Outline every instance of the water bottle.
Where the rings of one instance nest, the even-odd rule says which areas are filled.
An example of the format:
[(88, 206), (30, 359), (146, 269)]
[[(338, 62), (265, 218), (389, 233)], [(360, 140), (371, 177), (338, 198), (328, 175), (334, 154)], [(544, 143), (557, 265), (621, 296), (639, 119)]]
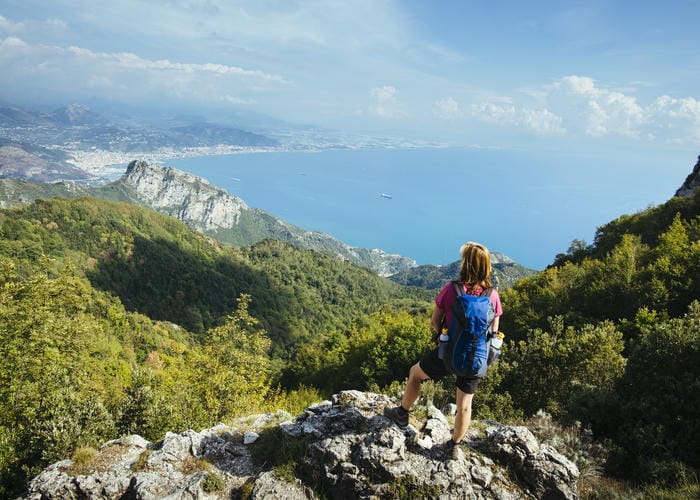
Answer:
[(491, 335), (491, 341), (488, 355), (487, 360), (487, 365), (490, 365), (496, 361), (500, 357), (501, 353), (501, 349), (505, 335), (501, 332), (493, 332)]
[(491, 346), (498, 349), (502, 348), (503, 340), (505, 336), (502, 332), (493, 332), (491, 340)]
[(446, 333), (449, 331), (445, 328), (443, 328), (442, 333), (439, 337), (438, 354), (439, 359), (444, 360), (447, 354), (447, 344), (449, 340), (449, 335)]

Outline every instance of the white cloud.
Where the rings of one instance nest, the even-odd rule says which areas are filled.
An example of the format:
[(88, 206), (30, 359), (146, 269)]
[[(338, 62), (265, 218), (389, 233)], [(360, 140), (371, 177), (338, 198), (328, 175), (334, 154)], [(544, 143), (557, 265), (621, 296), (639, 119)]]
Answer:
[(541, 135), (563, 135), (566, 131), (562, 123), (562, 118), (547, 109), (524, 109), (522, 112), (522, 123), (529, 129)]
[(547, 102), (560, 114), (568, 118), (567, 122), (568, 128), (573, 130), (582, 129), (586, 135), (598, 137), (616, 135), (631, 137), (640, 137), (641, 127), (645, 120), (645, 114), (643, 109), (637, 102), (635, 97), (628, 96), (620, 92), (598, 87), (592, 78), (572, 75), (563, 78), (549, 87)]
[(665, 142), (676, 143), (696, 142), (700, 137), (700, 102), (693, 97), (675, 98), (664, 95), (657, 98), (648, 105), (640, 104), (636, 97), (601, 87), (591, 77), (567, 76), (549, 86), (548, 103), (555, 106), (566, 119), (567, 128), (575, 129), (576, 125), (587, 135), (596, 137), (611, 136), (625, 136), (630, 138), (649, 139)]
[(664, 138), (669, 142), (685, 142), (685, 139), (695, 142), (700, 141), (700, 102), (692, 97), (679, 99), (664, 95), (656, 99), (646, 110), (649, 122), (653, 124), (652, 131), (653, 136)]
[[(28, 92), (41, 93), (45, 81), (51, 81), (53, 91), (60, 95), (59, 99), (79, 99), (87, 91), (100, 91), (104, 97), (153, 101), (168, 98), (198, 102), (242, 104), (253, 102), (243, 94), (250, 93), (273, 92), (277, 89), (288, 87), (290, 83), (280, 75), (268, 73), (263, 71), (216, 63), (204, 63), (200, 64), (177, 62), (166, 59), (151, 60), (129, 52), (96, 52), (86, 48), (73, 46), (67, 48), (53, 45), (29, 44), (17, 37), (8, 37), (0, 41), (0, 62), (4, 71), (0, 72), (0, 86), (19, 92), (24, 88)], [(222, 95), (231, 95), (233, 91), (241, 101), (221, 100)]]
[(62, 20), (58, 19), (48, 19), (41, 21), (23, 21), (17, 22), (0, 15), (0, 34), (4, 33), (14, 35), (20, 35), (24, 36), (29, 33), (44, 35), (55, 35), (65, 33), (68, 28), (67, 24)]
[(379, 102), (387, 102), (393, 100), (396, 93), (395, 87), (391, 86), (384, 86), (371, 89), (370, 94)]
[(563, 135), (566, 131), (563, 126), (561, 117), (546, 109), (536, 109), (524, 107), (518, 107), (514, 103), (501, 100), (483, 102), (472, 106), (471, 111), (472, 115), (481, 120), (495, 125), (520, 128), (539, 135)]
[(14, 22), (9, 19), (5, 18), (4, 16), (0, 15), (0, 33), (7, 33), (14, 34), (19, 33), (24, 30), (25, 27), (23, 23)]
[(687, 143), (700, 141), (700, 101), (692, 97), (676, 98), (664, 95), (657, 98), (647, 105), (640, 103), (636, 96), (623, 92), (616, 83), (616, 91), (602, 86), (592, 78), (578, 75), (569, 75), (539, 89), (520, 90), (515, 98), (502, 98), (486, 100), (471, 106), (471, 115), (482, 121), (502, 127), (515, 127), (541, 135), (561, 135), (597, 138), (620, 137), (637, 140), (650, 140), (673, 143)]
[(237, 105), (251, 105), (256, 103), (256, 99), (247, 99), (229, 95), (227, 94), (222, 97), (222, 101)]
[(6, 55), (12, 55), (12, 52), (21, 49), (27, 48), (29, 46), (22, 39), (15, 37), (8, 37), (0, 42), (0, 52)]
[(404, 118), (408, 115), (403, 111), (402, 106), (396, 97), (397, 91), (393, 86), (386, 85), (381, 87), (377, 87), (370, 90), (370, 95), (373, 99), (373, 103), (369, 111), (372, 114), (383, 119), (399, 119)]
[(192, 74), (193, 73), (210, 73), (224, 75), (232, 75), (252, 78), (264, 82), (281, 83), (289, 83), (279, 75), (269, 74), (255, 70), (248, 70), (238, 67), (212, 63), (198, 64), (172, 62), (166, 59), (162, 60), (151, 60), (142, 58), (132, 53), (107, 53), (95, 52), (83, 48), (71, 46), (66, 50), (82, 60), (98, 61), (121, 68), (139, 70), (168, 71)]
[(435, 102), (434, 109), (434, 114), (440, 118), (450, 120), (460, 117), (462, 115), (462, 111), (458, 102), (452, 97), (447, 97), (449, 98), (442, 99)]

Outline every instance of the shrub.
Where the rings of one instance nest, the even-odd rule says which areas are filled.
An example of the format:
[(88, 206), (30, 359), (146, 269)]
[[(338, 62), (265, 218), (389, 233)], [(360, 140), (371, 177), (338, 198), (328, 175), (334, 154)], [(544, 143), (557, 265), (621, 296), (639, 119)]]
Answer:
[(700, 401), (697, 396), (700, 391), (700, 305), (697, 301), (690, 305), (688, 314), (683, 318), (672, 319), (643, 329), (636, 345), (632, 348), (627, 367), (618, 389), (621, 409), (620, 423), (616, 437), (622, 451), (611, 464), (612, 471), (623, 475), (630, 472), (635, 480), (646, 483), (657, 481), (667, 485), (680, 484), (700, 468), (700, 436), (697, 431), (698, 416), (700, 412)]
[(98, 452), (95, 448), (89, 447), (78, 447), (73, 454), (72, 459), (74, 466), (79, 468), (84, 467), (91, 462)]
[(551, 446), (575, 463), (579, 469), (582, 480), (600, 476), (609, 452), (606, 446), (594, 440), (590, 429), (582, 428), (580, 423), (566, 427), (554, 421), (550, 415), (542, 411), (538, 411), (534, 416), (526, 420), (526, 425), (542, 443)]
[(139, 456), (135, 462), (131, 465), (131, 469), (135, 472), (140, 472), (146, 470), (148, 466), (148, 460), (152, 452), (150, 449), (145, 449)]
[(279, 477), (286, 479), (294, 482), (296, 469), (300, 460), (306, 453), (306, 447), (309, 442), (313, 440), (313, 436), (308, 436), (297, 439), (289, 436), (278, 427), (271, 427), (261, 431), (259, 435), (259, 439), (250, 447), (251, 455), (254, 464), (258, 466), (264, 466), (272, 468)]
[(201, 489), (206, 493), (212, 493), (219, 492), (223, 490), (225, 486), (225, 482), (218, 474), (211, 472), (207, 472), (202, 479), (200, 483)]

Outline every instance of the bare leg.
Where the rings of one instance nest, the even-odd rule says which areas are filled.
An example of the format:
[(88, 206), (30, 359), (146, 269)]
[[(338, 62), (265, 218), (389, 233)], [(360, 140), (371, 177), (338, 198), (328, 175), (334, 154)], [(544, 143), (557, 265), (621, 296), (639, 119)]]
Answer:
[(456, 398), (457, 412), (455, 417), (453, 438), (452, 438), (455, 443), (459, 443), (465, 436), (469, 428), (471, 420), (471, 411), (472, 401), (474, 394), (468, 394), (457, 388), (457, 394)]
[(421, 386), (421, 382), (430, 378), (420, 367), (419, 363), (414, 364), (409, 371), (409, 376), (402, 400), (401, 406), (408, 411), (416, 400), (417, 400), (420, 394)]

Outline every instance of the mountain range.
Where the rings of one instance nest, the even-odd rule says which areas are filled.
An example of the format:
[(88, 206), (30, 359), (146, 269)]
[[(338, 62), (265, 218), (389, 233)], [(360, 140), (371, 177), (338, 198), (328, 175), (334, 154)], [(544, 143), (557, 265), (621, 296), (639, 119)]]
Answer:
[[(242, 200), (200, 178), (172, 168), (143, 161), (132, 161), (121, 177), (106, 183), (102, 172), (83, 168), (75, 157), (86, 153), (103, 157), (98, 163), (152, 155), (157, 152), (205, 148), (237, 147), (244, 149), (275, 148), (281, 144), (278, 139), (227, 125), (208, 122), (200, 117), (182, 117), (161, 121), (154, 125), (133, 117), (105, 116), (81, 104), (71, 104), (48, 111), (34, 111), (11, 106), (0, 106), (0, 209), (30, 202), (37, 198), (90, 196), (133, 203), (151, 208), (179, 219), (198, 230), (222, 242), (239, 246), (249, 245), (266, 238), (281, 240), (303, 248), (332, 253), (340, 258), (371, 269), (400, 283), (431, 288), (454, 277), (454, 266), (419, 266), (410, 258), (380, 250), (352, 247), (325, 233), (304, 230), (262, 210), (250, 207)], [(508, 286), (519, 278), (533, 272), (494, 252), (494, 271), (502, 286)], [(290, 147), (299, 147), (309, 140), (324, 147), (338, 147), (337, 138), (319, 136), (314, 139), (304, 136), (305, 130), (296, 130), (297, 139), (281, 138)]]
[[(49, 196), (73, 197), (90, 196), (117, 201), (124, 201), (153, 209), (181, 220), (197, 230), (219, 241), (237, 246), (250, 245), (267, 238), (288, 242), (300, 247), (333, 254), (340, 258), (373, 270), (382, 276), (391, 276), (397, 283), (432, 288), (454, 277), (457, 263), (446, 266), (417, 266), (412, 259), (396, 254), (389, 254), (381, 250), (352, 247), (325, 233), (305, 230), (284, 221), (262, 210), (250, 207), (241, 199), (197, 176), (165, 166), (142, 160), (131, 162), (121, 179), (97, 187), (75, 182), (61, 182), (49, 184), (38, 184), (18, 179), (0, 179), (0, 207), (4, 208), (26, 203)], [(502, 286), (507, 287), (519, 278), (534, 273), (504, 256), (494, 252), (494, 272)]]
[[(82, 104), (76, 103), (49, 110), (34, 110), (0, 103), (0, 138), (14, 149), (0, 151), (0, 177), (16, 177), (41, 182), (67, 179), (88, 180), (113, 180), (119, 173), (105, 167), (125, 164), (139, 157), (162, 159), (181, 155), (198, 156), (245, 151), (276, 150), (311, 150), (357, 148), (410, 147), (433, 147), (438, 144), (427, 142), (409, 142), (392, 138), (372, 137), (287, 123), (248, 113), (236, 113), (223, 116), (167, 115), (145, 115), (139, 110), (112, 109), (103, 106), (102, 111), (98, 112)], [(49, 168), (42, 161), (53, 154), (55, 164)], [(17, 150), (22, 150), (23, 164), (16, 163)]]
[(67, 150), (82, 150), (99, 149), (112, 152), (132, 152), (151, 153), (161, 148), (171, 148), (180, 149), (207, 146), (215, 146), (223, 144), (250, 147), (271, 147), (279, 145), (278, 141), (270, 137), (227, 125), (184, 119), (173, 122), (166, 126), (156, 126), (148, 125), (140, 121), (103, 116), (80, 104), (73, 104), (58, 108), (48, 113), (34, 111), (11, 107), (0, 107), (0, 136), (12, 141), (35, 145), (50, 146)]

